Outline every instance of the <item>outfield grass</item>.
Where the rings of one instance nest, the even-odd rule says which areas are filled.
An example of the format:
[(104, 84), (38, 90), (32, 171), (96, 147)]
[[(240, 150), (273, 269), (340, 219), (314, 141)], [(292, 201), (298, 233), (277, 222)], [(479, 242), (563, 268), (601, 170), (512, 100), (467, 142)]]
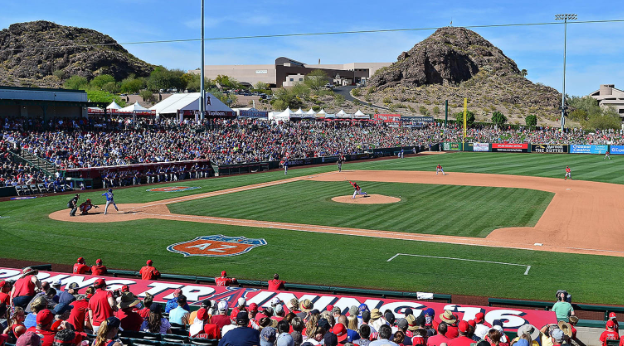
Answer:
[[(90, 264), (101, 257), (110, 268), (137, 270), (150, 257), (161, 271), (169, 273), (216, 275), (224, 269), (239, 278), (266, 280), (278, 271), (286, 281), (313, 284), (347, 286), (533, 299), (552, 300), (554, 291), (564, 288), (571, 292), (578, 302), (624, 304), (624, 290), (618, 281), (624, 272), (624, 258), (529, 251), (358, 237), (158, 220), (144, 220), (120, 223), (98, 224), (65, 223), (48, 219), (49, 213), (64, 208), (71, 196), (66, 195), (0, 203), (0, 222), (0, 257), (55, 263), (73, 264), (78, 256), (84, 256)], [(615, 157), (611, 162), (604, 162), (600, 156), (479, 153), (460, 153), (371, 162), (347, 163), (344, 169), (377, 169), (432, 170), (439, 161), (447, 171), (476, 172), (562, 177), (565, 165), (570, 165), (574, 178), (624, 184), (624, 157)], [(266, 173), (170, 184), (161, 186), (201, 186), (201, 189), (175, 193), (146, 192), (146, 186), (116, 191), (116, 203), (139, 203), (334, 170), (334, 165), (304, 169), (291, 169), (287, 177), (280, 171)], [(165, 251), (169, 244), (212, 234), (265, 238), (269, 245), (253, 249), (249, 254), (225, 258), (185, 257)], [(471, 263), (440, 259), (398, 257), (391, 262), (386, 261), (398, 252), (426, 255), (506, 262), (533, 266), (528, 276), (523, 276), (525, 268), (485, 263)], [(96, 203), (103, 204), (102, 191), (81, 194), (83, 199), (92, 198)]]
[(351, 194), (353, 190), (350, 184), (342, 182), (298, 181), (269, 187), (169, 205), (169, 209), (174, 213), (296, 223), (402, 232), (478, 237), (485, 237), (496, 228), (535, 226), (554, 195), (548, 192), (525, 189), (464, 186), (411, 184), (374, 182), (360, 182), (365, 190), (388, 196), (401, 197), (401, 202), (379, 205), (358, 205), (332, 202), (331, 197)]

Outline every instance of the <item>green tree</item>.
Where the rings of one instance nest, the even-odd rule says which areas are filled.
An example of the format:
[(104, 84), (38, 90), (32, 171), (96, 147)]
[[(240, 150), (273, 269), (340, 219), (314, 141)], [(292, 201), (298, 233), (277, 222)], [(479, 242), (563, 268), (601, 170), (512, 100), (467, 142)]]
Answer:
[(528, 71), (526, 69), (522, 69), (521, 71), (521, 75), (526, 78), (527, 74), (528, 76)]
[(305, 76), (304, 83), (311, 89), (317, 91), (323, 88), (329, 81), (329, 77), (325, 71), (318, 69), (314, 70)]
[(65, 89), (81, 90), (85, 90), (88, 86), (88, 82), (86, 78), (81, 76), (75, 75), (65, 81), (64, 86)]
[(343, 95), (337, 94), (336, 93), (334, 100), (335, 105), (339, 107), (343, 105), (345, 101), (345, 97)]
[(440, 108), (438, 106), (434, 106), (434, 108), (432, 110), (434, 115), (439, 115), (440, 113)]
[(221, 87), (221, 88), (226, 90), (233, 89), (239, 89), (240, 87), (239, 83), (233, 78), (230, 77), (225, 75), (218, 75), (215, 79), (215, 81), (216, 85)]
[(157, 66), (151, 73), (147, 80), (147, 88), (152, 91), (156, 92), (162, 89), (176, 89), (181, 90), (186, 87), (186, 86), (182, 78), (184, 72), (180, 70), (169, 70), (161, 66)]
[(108, 83), (114, 83), (116, 82), (114, 77), (110, 75), (106, 74), (101, 74), (103, 75), (99, 75), (92, 79), (90, 83), (89, 84), (91, 88), (98, 90), (102, 90), (104, 86)]
[(537, 126), (537, 116), (535, 115), (527, 115), (525, 119), (526, 124), (529, 128), (533, 128)]
[(428, 115), (428, 111), (426, 107), (424, 106), (420, 106), (419, 109), (419, 113), (422, 115)]
[(110, 93), (106, 91), (91, 89), (86, 90), (88, 99), (92, 102), (110, 103), (114, 100), (122, 107), (126, 105), (125, 101), (124, 101), (118, 96)]
[(144, 90), (139, 93), (144, 102), (153, 103), (151, 104), (155, 103), (156, 100), (153, 93), (151, 91), (147, 90)]
[(145, 88), (145, 81), (144, 79), (136, 78), (132, 75), (127, 78), (121, 81), (120, 86), (120, 90), (122, 93), (126, 93), (133, 94), (138, 93), (141, 89)]
[(352, 93), (353, 96), (358, 97), (361, 95), (361, 89), (359, 88), (354, 88), (351, 93)]
[(105, 84), (104, 84), (101, 89), (110, 93), (118, 93), (119, 89), (119, 84), (115, 82), (109, 82)]
[(253, 85), (256, 90), (267, 90), (269, 89), (269, 85), (267, 83), (260, 81), (259, 81)]
[(500, 112), (496, 111), (492, 113), (492, 123), (496, 124), (496, 125), (500, 126), (504, 125), (507, 121), (508, 120), (506, 116)]
[[(473, 112), (467, 110), (466, 115), (466, 119), (467, 127), (471, 127), (473, 125), (475, 121), (475, 117)], [(463, 112), (457, 112), (459, 113), (455, 113), (456, 123), (460, 125), (461, 126), (463, 126), (464, 120), (463, 116)]]

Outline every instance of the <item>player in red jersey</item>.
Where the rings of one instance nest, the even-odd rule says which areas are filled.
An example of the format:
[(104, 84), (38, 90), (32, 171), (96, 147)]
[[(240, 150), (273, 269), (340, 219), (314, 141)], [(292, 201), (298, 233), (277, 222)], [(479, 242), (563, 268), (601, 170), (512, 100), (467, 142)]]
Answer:
[(566, 171), (565, 175), (564, 180), (568, 180), (566, 179), (569, 178), (571, 179), (571, 168), (570, 170), (569, 166), (566, 166), (565, 172)]
[(445, 173), (441, 165), (439, 163), (436, 168), (436, 174), (437, 176), (440, 171), (444, 176), (445, 174)]
[(368, 194), (367, 193), (362, 191), (360, 186), (355, 182), (349, 181), (351, 185), (352, 185), (355, 190), (353, 194), (353, 199), (355, 199), (358, 194), (368, 196)]

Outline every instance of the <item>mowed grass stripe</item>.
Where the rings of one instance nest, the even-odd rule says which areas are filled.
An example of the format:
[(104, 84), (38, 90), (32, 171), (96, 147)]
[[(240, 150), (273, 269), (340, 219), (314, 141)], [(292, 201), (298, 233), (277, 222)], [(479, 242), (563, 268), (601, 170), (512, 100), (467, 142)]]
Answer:
[(169, 205), (169, 209), (174, 213), (251, 219), (266, 221), (297, 223), (403, 232), (452, 235), (472, 237), (484, 237), (495, 228), (533, 226), (537, 220), (533, 215), (544, 211), (554, 194), (543, 191), (487, 187), (361, 182), (366, 192), (392, 196), (401, 196), (402, 202), (380, 205), (360, 205), (331, 202), (332, 197), (348, 194), (353, 190), (343, 182), (296, 181), (286, 184)]

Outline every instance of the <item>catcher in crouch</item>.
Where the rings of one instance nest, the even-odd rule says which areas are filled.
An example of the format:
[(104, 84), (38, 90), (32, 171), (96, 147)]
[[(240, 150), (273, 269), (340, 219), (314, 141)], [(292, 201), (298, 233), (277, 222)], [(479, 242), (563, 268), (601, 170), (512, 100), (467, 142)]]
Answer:
[(80, 205), (81, 216), (82, 215), (87, 215), (90, 209), (91, 210), (93, 208), (98, 208), (98, 206), (93, 205), (90, 199), (87, 199), (85, 202)]

